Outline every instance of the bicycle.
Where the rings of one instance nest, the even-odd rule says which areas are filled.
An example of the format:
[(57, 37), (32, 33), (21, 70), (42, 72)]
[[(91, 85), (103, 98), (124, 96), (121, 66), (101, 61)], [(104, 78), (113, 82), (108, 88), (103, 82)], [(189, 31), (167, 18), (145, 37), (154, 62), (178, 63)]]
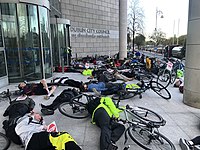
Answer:
[(142, 83), (139, 83), (140, 88), (133, 89), (135, 88), (129, 89), (124, 89), (123, 91), (119, 91), (118, 93), (113, 95), (112, 97), (114, 100), (118, 100), (118, 99), (122, 100), (134, 97), (135, 95), (139, 95), (139, 98), (142, 98), (142, 96), (141, 94), (147, 90), (150, 89), (154, 91), (156, 93), (161, 97), (167, 100), (170, 99), (171, 99), (171, 95), (167, 88), (160, 83), (156, 81), (153, 80), (153, 75), (147, 74), (148, 75), (142, 74), (138, 75), (138, 80)]
[(97, 96), (84, 94), (83, 93), (79, 95), (78, 95), (73, 98), (68, 102), (61, 103), (58, 108), (60, 112), (60, 113), (68, 117), (76, 119), (82, 119), (86, 118), (90, 116), (89, 112), (87, 110), (87, 103), (90, 101), (95, 99), (96, 97)]
[[(160, 147), (164, 145), (169, 145), (168, 150), (170, 150), (169, 146), (170, 147), (172, 147), (171, 150), (175, 150), (175, 149), (172, 142), (165, 137), (165, 136), (158, 132), (158, 128), (165, 125), (166, 121), (159, 115), (151, 110), (141, 107), (131, 107), (127, 104), (126, 109), (122, 108), (123, 112), (125, 112), (126, 120), (126, 124), (129, 124), (129, 126), (126, 130), (125, 135), (125, 140), (127, 140), (127, 131), (130, 136), (132, 140), (133, 140), (140, 146), (148, 150), (150, 150), (150, 149), (147, 145), (143, 144), (140, 143), (142, 142), (138, 140), (137, 141), (134, 132), (135, 134), (137, 130), (141, 129), (141, 132), (139, 132), (140, 135), (142, 131), (143, 132), (147, 133), (151, 136), (148, 136), (150, 145), (151, 147), (153, 142), (158, 141), (162, 144)], [(59, 106), (59, 110), (62, 114), (71, 118), (80, 119), (86, 118), (90, 116), (87, 110), (87, 105), (88, 101), (93, 100), (98, 96), (93, 95), (81, 94), (72, 99), (68, 102), (63, 103)], [(117, 103), (117, 107), (119, 108), (119, 103)], [(133, 129), (137, 129), (135, 133)], [(131, 119), (128, 119), (129, 116), (131, 116)], [(120, 121), (124, 121), (125, 123), (125, 120), (118, 120)]]
[(172, 73), (173, 63), (171, 61), (167, 60), (166, 59), (164, 63), (163, 61), (160, 65), (160, 66), (157, 76), (157, 82), (161, 83), (164, 87), (168, 87), (169, 85), (174, 79), (172, 79), (172, 75), (174, 78), (174, 74)]
[(0, 132), (0, 150), (7, 150), (9, 147), (11, 142), (6, 136), (4, 133)]
[(15, 98), (21, 95), (21, 91), (19, 90), (10, 91), (8, 88), (6, 91), (2, 91), (0, 94), (0, 101), (8, 100), (8, 98), (11, 103), (12, 100), (10, 99)]
[[(153, 111), (150, 110), (146, 108), (140, 107), (136, 107), (134, 108), (127, 105), (125, 109), (123, 109), (124, 115), (124, 119), (117, 119), (115, 120), (120, 121), (124, 124), (128, 125), (128, 126), (125, 131), (125, 141), (124, 143), (125, 145), (128, 139), (128, 136), (137, 144), (141, 147), (146, 150), (154, 150), (158, 149), (165, 150), (175, 150), (175, 146), (174, 145), (167, 137), (162, 134), (158, 130), (160, 126), (165, 126), (166, 122), (162, 117)], [(122, 114), (121, 117), (123, 117)]]

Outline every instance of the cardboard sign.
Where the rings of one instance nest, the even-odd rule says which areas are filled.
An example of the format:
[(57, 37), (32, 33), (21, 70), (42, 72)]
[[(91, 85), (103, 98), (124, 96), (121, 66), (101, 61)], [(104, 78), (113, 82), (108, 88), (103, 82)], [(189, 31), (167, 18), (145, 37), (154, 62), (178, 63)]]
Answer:
[(55, 121), (54, 121), (48, 125), (47, 128), (47, 132), (58, 132), (57, 127)]
[(170, 71), (171, 71), (173, 67), (173, 63), (169, 61), (167, 64), (167, 68), (166, 69)]

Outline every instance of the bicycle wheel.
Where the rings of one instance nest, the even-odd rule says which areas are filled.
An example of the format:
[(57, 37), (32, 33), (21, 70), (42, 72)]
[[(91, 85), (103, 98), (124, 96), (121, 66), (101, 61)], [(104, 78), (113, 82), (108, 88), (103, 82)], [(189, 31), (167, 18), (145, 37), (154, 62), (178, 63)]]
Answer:
[(132, 140), (141, 147), (146, 150), (175, 150), (175, 147), (173, 143), (166, 137), (160, 133), (155, 131), (153, 132), (155, 133), (151, 133), (148, 128), (142, 127), (138, 125), (134, 125), (136, 126), (130, 126), (128, 129), (128, 133)]
[(177, 77), (176, 71), (173, 69), (171, 72), (171, 82), (170, 82), (172, 85), (175, 81)]
[(164, 87), (168, 87), (171, 82), (171, 75), (169, 71), (165, 69), (166, 70), (163, 70), (159, 71), (157, 78), (157, 82), (162, 84)]
[(126, 92), (128, 91), (124, 92), (120, 92), (119, 94), (113, 94), (112, 99), (115, 100), (124, 100), (129, 99), (135, 96), (135, 94), (130, 92)]
[(10, 145), (10, 141), (6, 136), (6, 135), (0, 132), (0, 150), (7, 150), (8, 149)]
[(72, 102), (65, 102), (59, 105), (59, 109), (60, 113), (68, 117), (76, 119), (81, 119), (89, 117), (90, 114), (89, 113), (87, 110), (86, 105), (84, 105), (80, 103), (74, 101)]
[(151, 81), (150, 86), (151, 89), (160, 96), (165, 99), (171, 99), (171, 95), (169, 91), (168, 91), (166, 87), (165, 87), (161, 84), (155, 81)]
[(164, 121), (164, 120), (160, 115), (153, 111), (149, 109), (142, 107), (136, 107), (130, 108), (132, 107), (128, 108), (126, 106), (126, 109), (130, 110), (133, 114), (142, 119), (146, 121), (150, 121), (156, 123), (163, 123)]

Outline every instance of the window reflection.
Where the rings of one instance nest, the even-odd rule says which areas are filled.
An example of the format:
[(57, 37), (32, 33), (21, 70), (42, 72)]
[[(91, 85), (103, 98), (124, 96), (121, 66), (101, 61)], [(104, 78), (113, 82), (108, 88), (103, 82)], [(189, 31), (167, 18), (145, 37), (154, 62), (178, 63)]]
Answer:
[(4, 51), (0, 51), (0, 77), (6, 76), (7, 75), (6, 72), (6, 67), (5, 60)]
[[(37, 80), (42, 78), (42, 66), (41, 57), (42, 59), (41, 52), (43, 49), (44, 55), (45, 65), (44, 63), (45, 72), (49, 75), (45, 77), (50, 77), (51, 75), (50, 47), (49, 24), (48, 12), (47, 8), (41, 7), (35, 5), (22, 3), (14, 4), (3, 3), (1, 4), (2, 21), (2, 25), (4, 33), (5, 49), (7, 59), (8, 73), (9, 78), (12, 82), (23, 80)], [(0, 48), (3, 43), (1, 43), (1, 35), (0, 38)], [(45, 47), (41, 50), (41, 45)], [(41, 34), (42, 40), (40, 37), (40, 32)], [(38, 16), (41, 17), (39, 20)], [(41, 28), (41, 32), (39, 31)]]
[(42, 36), (43, 51), (44, 57), (44, 65), (45, 75), (46, 77), (50, 77), (52, 74), (51, 65), (51, 61), (50, 57), (51, 59), (50, 48), (50, 33), (48, 16), (49, 16), (47, 9), (46, 9), (43, 7), (39, 7), (40, 19), (40, 24)]
[(2, 23), (4, 32), (5, 50), (7, 59), (8, 75), (8, 76), (12, 78), (19, 77), (20, 75), (19, 54), (18, 56), (18, 54), (17, 33), (17, 25), (16, 8), (16, 4), (10, 4), (5, 3), (1, 4), (1, 5)]

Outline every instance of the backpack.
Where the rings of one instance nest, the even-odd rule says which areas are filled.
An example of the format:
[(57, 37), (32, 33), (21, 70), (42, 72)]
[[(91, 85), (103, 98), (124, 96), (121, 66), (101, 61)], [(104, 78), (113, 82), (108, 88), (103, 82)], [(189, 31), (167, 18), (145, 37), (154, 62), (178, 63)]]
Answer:
[[(29, 104), (23, 103), (23, 101), (25, 101), (24, 99), (21, 104), (21, 101), (16, 101), (17, 100), (13, 101), (12, 101), (4, 113), (3, 116), (9, 116), (9, 120), (4, 120), (2, 124), (3, 124), (3, 128), (5, 131), (6, 136), (14, 143), (20, 145), (22, 144), (22, 142), (20, 138), (16, 133), (15, 130), (15, 126), (16, 128), (18, 118), (22, 117), (23, 116), (27, 113), (30, 112), (30, 111), (32, 108), (33, 103), (30, 101), (29, 100)], [(27, 97), (26, 99), (31, 99)]]
[(3, 123), (3, 128), (5, 131), (7, 137), (14, 143), (18, 145), (22, 145), (22, 142), (19, 136), (16, 134), (15, 129), (15, 128), (17, 124), (16, 121), (17, 123), (17, 117), (16, 119), (12, 121), (4, 120)]
[(101, 98), (98, 97), (94, 98), (94, 99), (89, 101), (87, 105), (87, 109), (90, 114), (92, 115), (94, 111), (100, 103), (100, 99)]

